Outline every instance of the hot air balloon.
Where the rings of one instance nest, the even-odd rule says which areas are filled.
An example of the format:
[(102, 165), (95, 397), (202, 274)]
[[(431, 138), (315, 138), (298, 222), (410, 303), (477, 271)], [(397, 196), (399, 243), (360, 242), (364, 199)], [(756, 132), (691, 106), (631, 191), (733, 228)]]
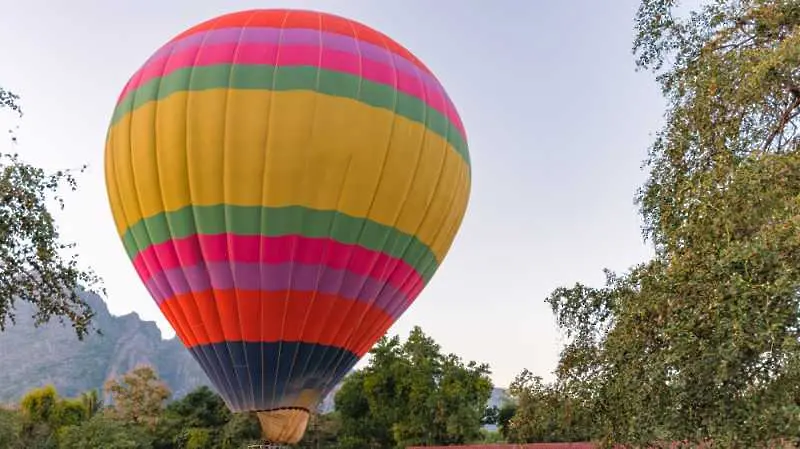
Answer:
[(443, 261), (463, 220), (470, 192), (471, 169), (465, 130), (453, 103), (433, 73), (409, 51), (385, 35), (353, 20), (319, 12), (268, 8), (221, 15), (184, 31), (156, 51), (129, 80), (118, 98), (109, 127), (105, 150), (105, 176), (108, 196), (117, 231), (138, 275), (172, 327), (233, 412), (257, 411), (265, 440), (291, 445), (302, 438), (311, 412), (414, 301)]

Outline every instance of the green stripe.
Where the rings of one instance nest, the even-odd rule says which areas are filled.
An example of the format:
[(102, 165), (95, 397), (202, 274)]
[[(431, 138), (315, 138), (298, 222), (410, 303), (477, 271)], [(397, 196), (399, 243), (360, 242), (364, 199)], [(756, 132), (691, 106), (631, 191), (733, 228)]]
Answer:
[(174, 93), (188, 90), (195, 91), (219, 88), (273, 90), (278, 91), (309, 90), (359, 101), (368, 105), (393, 111), (406, 118), (423, 124), (433, 132), (443, 137), (462, 157), (466, 163), (470, 165), (468, 146), (463, 136), (447, 117), (414, 96), (399, 92), (390, 86), (366, 80), (354, 75), (306, 66), (238, 65), (222, 64), (210, 66), (189, 67), (176, 70), (165, 77), (154, 78), (128, 94), (117, 106), (112, 117), (112, 126), (118, 122), (122, 117), (149, 102), (163, 99)]
[(166, 242), (171, 239), (180, 239), (196, 234), (213, 234), (230, 233), (240, 235), (260, 235), (272, 237), (291, 235), (299, 235), (310, 238), (329, 238), (345, 244), (354, 244), (401, 259), (415, 269), (427, 283), (439, 265), (430, 248), (415, 237), (389, 226), (383, 225), (368, 219), (352, 217), (337, 211), (322, 211), (299, 206), (275, 207), (216, 205), (212, 206), (189, 206), (173, 212), (163, 213), (141, 220), (126, 230), (122, 240), (128, 255), (132, 259), (140, 252), (150, 246)]

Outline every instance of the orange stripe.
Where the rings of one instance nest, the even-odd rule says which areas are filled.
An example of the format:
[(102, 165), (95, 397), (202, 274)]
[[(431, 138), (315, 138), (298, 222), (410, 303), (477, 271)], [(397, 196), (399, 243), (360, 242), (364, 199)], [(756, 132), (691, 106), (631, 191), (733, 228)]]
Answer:
[(394, 321), (382, 310), (363, 302), (332, 295), (303, 291), (290, 291), (274, 292), (232, 289), (228, 290), (213, 290), (177, 295), (161, 303), (160, 308), (186, 347), (230, 341), (266, 342), (289, 341), (298, 341), (339, 347), (351, 351), (361, 358)]
[(170, 42), (175, 41), (187, 36), (208, 30), (232, 27), (274, 27), (287, 29), (292, 28), (314, 29), (338, 34), (355, 38), (359, 40), (387, 48), (394, 53), (412, 62), (425, 72), (432, 73), (422, 62), (407, 49), (387, 36), (361, 23), (331, 14), (313, 11), (278, 9), (269, 9), (265, 10), (247, 10), (224, 15), (208, 20), (192, 27), (173, 38)]

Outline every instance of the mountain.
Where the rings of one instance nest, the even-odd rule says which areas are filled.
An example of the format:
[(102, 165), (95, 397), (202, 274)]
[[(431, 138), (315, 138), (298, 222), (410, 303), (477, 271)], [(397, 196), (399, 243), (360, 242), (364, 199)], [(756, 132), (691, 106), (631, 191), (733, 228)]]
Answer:
[[(94, 324), (103, 334), (91, 333), (80, 342), (72, 328), (55, 320), (37, 328), (32, 317), (34, 310), (30, 304), (21, 301), (16, 304), (16, 323), (0, 333), (0, 402), (16, 402), (29, 390), (49, 384), (53, 384), (62, 396), (73, 397), (90, 389), (101, 390), (106, 380), (119, 376), (139, 364), (148, 364), (155, 367), (159, 375), (173, 392), (173, 398), (178, 398), (201, 385), (211, 385), (204, 372), (177, 338), (164, 340), (155, 322), (144, 321), (135, 313), (119, 316), (112, 315), (101, 297), (85, 292), (82, 296), (95, 312)], [(334, 398), (338, 385), (321, 404), (320, 411), (325, 413), (334, 410)], [(495, 388), (488, 404), (500, 406), (505, 394), (505, 389)]]
[(491, 395), (488, 402), (487, 407), (494, 407), (501, 408), (506, 402), (510, 400), (506, 389), (500, 388), (493, 388)]
[(198, 386), (211, 383), (200, 367), (177, 339), (164, 340), (155, 323), (141, 320), (137, 314), (133, 313), (122, 316), (111, 315), (104, 301), (96, 294), (84, 293), (83, 297), (96, 313), (94, 324), (101, 330), (102, 334), (90, 333), (83, 341), (79, 341), (72, 327), (54, 320), (37, 328), (32, 317), (34, 309), (28, 302), (16, 302), (16, 324), (9, 326), (0, 335), (0, 402), (16, 401), (30, 389), (50, 384), (55, 386), (62, 396), (75, 396), (89, 389), (102, 389), (104, 382), (128, 371), (138, 364), (148, 364), (154, 366), (173, 392), (174, 397), (182, 396)]

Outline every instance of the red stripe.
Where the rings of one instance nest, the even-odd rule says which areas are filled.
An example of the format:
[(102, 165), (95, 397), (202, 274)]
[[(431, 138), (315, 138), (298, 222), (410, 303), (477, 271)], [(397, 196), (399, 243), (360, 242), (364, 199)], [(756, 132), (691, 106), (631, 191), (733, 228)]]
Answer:
[(190, 28), (173, 38), (170, 42), (175, 41), (187, 36), (208, 30), (231, 27), (261, 27), (298, 28), (312, 29), (335, 33), (351, 37), (380, 46), (384, 47), (412, 62), (425, 72), (432, 73), (423, 63), (408, 50), (384, 34), (360, 23), (332, 14), (313, 11), (278, 9), (268, 9), (264, 10), (248, 10), (224, 15), (208, 20)]
[(329, 238), (311, 238), (295, 235), (272, 237), (257, 235), (216, 234), (211, 235), (196, 234), (185, 238), (169, 240), (163, 243), (150, 246), (138, 254), (132, 261), (138, 274), (145, 282), (158, 272), (174, 268), (195, 266), (203, 262), (221, 262), (226, 261), (250, 263), (277, 263), (296, 262), (306, 264), (322, 264), (334, 269), (345, 269), (360, 275), (368, 276), (381, 282), (386, 282), (406, 294), (415, 295), (424, 283), (415, 269), (403, 260), (356, 245), (341, 243)]
[[(341, 298), (337, 296), (294, 291), (280, 292), (268, 292), (233, 290), (216, 290), (178, 296), (163, 302), (160, 308), (186, 347), (230, 341), (262, 342), (295, 341), (333, 346), (349, 350), (361, 358), (388, 328), (384, 323), (393, 321), (383, 311), (362, 302)], [(377, 329), (374, 323), (382, 323)]]

